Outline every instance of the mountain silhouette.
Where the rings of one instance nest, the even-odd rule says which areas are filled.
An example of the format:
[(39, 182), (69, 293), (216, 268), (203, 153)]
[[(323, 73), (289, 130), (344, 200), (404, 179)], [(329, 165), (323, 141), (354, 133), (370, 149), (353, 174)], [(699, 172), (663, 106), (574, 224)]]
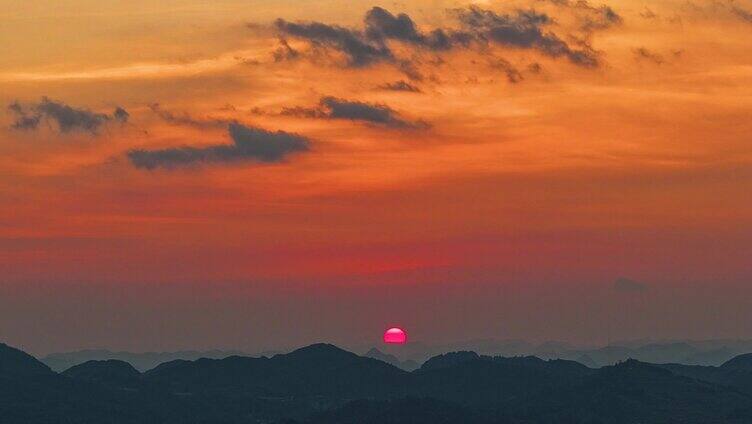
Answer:
[[(278, 424), (452, 424), (456, 423), (469, 424), (492, 424), (492, 422), (481, 415), (469, 409), (453, 403), (426, 398), (404, 398), (393, 400), (359, 400), (350, 402), (341, 407), (324, 412), (315, 414), (301, 421), (289, 420), (282, 421)], [(494, 419), (493, 424), (500, 423)]]
[(401, 361), (400, 359), (393, 355), (387, 354), (374, 347), (364, 354), (363, 356), (382, 361), (392, 365), (406, 371), (412, 371), (420, 367), (418, 363), (412, 360)]
[(561, 389), (567, 384), (581, 380), (593, 371), (589, 368), (573, 361), (553, 360), (546, 361), (535, 357), (520, 357), (510, 358), (482, 356), (469, 352), (457, 352), (430, 359), (416, 373), (415, 389), (412, 394), (425, 397), (431, 397), (477, 408), (486, 408), (490, 405), (503, 405), (513, 400), (531, 396), (547, 390)]
[(132, 386), (138, 383), (141, 374), (132, 365), (123, 361), (113, 360), (95, 361), (93, 360), (71, 367), (60, 374), (72, 379), (111, 386)]
[(629, 423), (723, 423), (737, 422), (730, 418), (735, 414), (739, 414), (752, 399), (748, 396), (732, 389), (677, 375), (663, 368), (633, 360), (627, 361), (597, 370), (578, 383), (568, 385), (566, 390), (558, 391), (554, 397), (549, 394), (532, 397), (517, 406), (521, 409), (536, 408), (536, 419), (547, 422), (565, 417), (576, 417), (579, 422), (599, 422), (612, 424)]
[(420, 367), (420, 371), (425, 371), (444, 368), (448, 368), (468, 362), (479, 360), (481, 358), (477, 353), (468, 351), (462, 351), (458, 352), (452, 352), (436, 356), (429, 359)]
[(545, 360), (531, 356), (506, 357), (479, 355), (474, 352), (455, 352), (432, 357), (418, 370), (409, 373), (381, 360), (360, 356), (328, 344), (315, 344), (284, 354), (256, 358), (237, 356), (220, 359), (172, 360), (142, 374), (123, 361), (89, 361), (57, 374), (33, 357), (6, 345), (0, 345), (0, 420), (3, 424), (104, 423), (114, 424), (175, 423), (293, 423), (316, 424), (320, 423), (397, 424), (407, 423), (518, 424), (600, 423), (605, 424), (700, 424), (752, 422), (752, 374), (743, 366), (747, 360), (744, 356), (723, 367), (702, 367), (674, 364), (652, 365), (632, 359), (596, 370), (568, 360)]
[[(129, 363), (136, 369), (141, 372), (152, 369), (162, 363), (177, 360), (193, 360), (204, 358), (222, 359), (231, 356), (245, 356), (245, 352), (235, 351), (225, 351), (219, 350), (201, 351), (149, 352), (138, 353), (130, 352), (116, 352), (101, 349), (97, 350), (85, 350), (51, 354), (39, 359), (57, 373), (88, 361), (118, 360)], [(270, 356), (280, 352), (266, 352), (258, 356)]]
[(32, 356), (20, 350), (11, 347), (0, 342), (0, 377), (5, 378), (22, 378), (46, 376), (54, 375), (53, 371), (47, 366), (36, 359)]
[(737, 356), (729, 360), (722, 364), (720, 368), (731, 370), (748, 371), (752, 371), (752, 353)]
[(247, 393), (266, 396), (309, 396), (334, 395), (348, 398), (389, 394), (410, 374), (384, 362), (359, 356), (329, 344), (316, 344), (269, 358), (230, 357), (223, 359), (200, 359), (196, 361), (174, 361), (163, 364), (145, 373), (143, 378), (149, 383), (169, 385), (172, 390), (193, 393), (208, 389), (230, 391), (242, 390)]

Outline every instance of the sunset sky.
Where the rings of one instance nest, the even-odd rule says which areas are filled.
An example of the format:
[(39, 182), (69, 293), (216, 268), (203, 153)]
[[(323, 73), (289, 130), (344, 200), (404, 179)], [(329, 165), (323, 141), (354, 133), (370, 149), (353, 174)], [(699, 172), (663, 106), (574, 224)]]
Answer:
[(550, 340), (602, 344), (611, 339), (752, 338), (752, 0), (632, 0), (414, 1), (194, 0), (0, 0), (0, 307), (0, 339), (35, 353), (98, 347), (137, 350), (232, 348), (251, 350), (290, 347), (323, 340), (344, 344), (378, 342), (389, 325), (404, 326), (414, 341), (436, 343), (475, 338)]

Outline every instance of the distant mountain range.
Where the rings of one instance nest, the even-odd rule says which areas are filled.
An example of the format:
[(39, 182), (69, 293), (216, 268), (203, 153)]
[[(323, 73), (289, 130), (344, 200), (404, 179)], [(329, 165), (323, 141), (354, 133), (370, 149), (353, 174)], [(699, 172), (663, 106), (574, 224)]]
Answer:
[(373, 348), (366, 352), (363, 356), (379, 360), (390, 364), (396, 367), (406, 371), (412, 371), (419, 368), (420, 364), (413, 360), (407, 360), (403, 361), (399, 360), (396, 356), (384, 353), (377, 348)]
[[(445, 352), (464, 351), (472, 351), (480, 354), (494, 356), (536, 356), (543, 359), (561, 359), (574, 360), (594, 368), (610, 365), (629, 359), (636, 359), (644, 362), (657, 363), (678, 363), (690, 365), (718, 366), (736, 356), (752, 351), (752, 341), (748, 340), (667, 341), (632, 341), (616, 342), (604, 347), (582, 347), (560, 342), (551, 341), (537, 344), (519, 340), (502, 340), (484, 339), (437, 345), (432, 345), (412, 342), (406, 345), (386, 345), (379, 350), (386, 355), (391, 355), (401, 362), (409, 360), (419, 364), (432, 357)], [(353, 351), (366, 351), (368, 347), (356, 346)]]
[(58, 373), (26, 353), (0, 343), (0, 415), (2, 424), (71, 423), (214, 423), (391, 424), (406, 423), (533, 424), (582, 423), (593, 424), (752, 423), (752, 355), (739, 356), (718, 367), (671, 364), (652, 365), (632, 359), (597, 369), (569, 360), (546, 360), (531, 356), (495, 357), (468, 351), (436, 355), (411, 373), (383, 361), (351, 353), (329, 344), (318, 344), (270, 357), (231, 356), (221, 359), (173, 360), (143, 372), (120, 360), (88, 361)]
[[(435, 345), (412, 342), (406, 345), (383, 345), (378, 348), (370, 346), (351, 346), (349, 350), (356, 352), (366, 352), (362, 355), (381, 360), (404, 370), (413, 371), (429, 358), (446, 352), (471, 351), (490, 356), (534, 356), (544, 359), (563, 359), (576, 361), (595, 369), (630, 359), (653, 363), (676, 363), (688, 365), (718, 366), (736, 356), (752, 351), (752, 340), (670, 341), (666, 342), (644, 341), (620, 342), (604, 347), (579, 347), (561, 342), (548, 342), (536, 344), (518, 340), (497, 340), (487, 339)], [(168, 352), (149, 352), (139, 353), (99, 349), (50, 354), (39, 359), (57, 373), (90, 360), (119, 360), (129, 363), (140, 372), (147, 371), (163, 363), (175, 360), (194, 360), (202, 358), (220, 359), (232, 356), (273, 356), (283, 351), (268, 351), (252, 354), (235, 350), (182, 351)]]
[[(210, 358), (219, 359), (231, 356), (243, 356), (248, 354), (241, 351), (224, 351), (220, 350), (198, 351), (154, 352), (135, 353), (131, 352), (115, 352), (101, 349), (99, 350), (85, 350), (51, 354), (41, 358), (42, 362), (49, 366), (53, 370), (59, 372), (79, 364), (89, 361), (117, 360), (127, 362), (141, 372), (151, 369), (163, 363), (175, 360), (194, 360), (202, 358)], [(270, 356), (280, 352), (264, 352), (258, 356)]]

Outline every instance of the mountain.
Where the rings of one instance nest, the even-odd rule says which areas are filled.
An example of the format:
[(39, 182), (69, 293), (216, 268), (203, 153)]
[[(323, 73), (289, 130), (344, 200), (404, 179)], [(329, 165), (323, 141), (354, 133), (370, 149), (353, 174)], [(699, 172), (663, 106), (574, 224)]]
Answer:
[(752, 353), (737, 356), (733, 358), (722, 364), (720, 368), (728, 370), (747, 371), (752, 371)]
[(29, 378), (54, 375), (51, 369), (46, 365), (42, 363), (35, 358), (20, 350), (11, 347), (0, 342), (0, 377), (7, 378)]
[(419, 368), (419, 364), (412, 360), (400, 361), (396, 356), (384, 353), (378, 349), (374, 347), (364, 354), (363, 356), (382, 361), (392, 365), (406, 371), (412, 371)]
[[(630, 360), (596, 370), (569, 360), (545, 360), (532, 356), (505, 357), (481, 355), (470, 351), (442, 354), (429, 359), (417, 370), (410, 373), (377, 359), (360, 356), (328, 344), (314, 344), (286, 354), (255, 358), (235, 356), (219, 359), (176, 360), (164, 363), (142, 374), (123, 361), (92, 361), (72, 367), (59, 375), (29, 355), (4, 345), (0, 347), (0, 416), (2, 424), (105, 423), (114, 424), (187, 423), (216, 423), (239, 424), (283, 422), (311, 424), (326, 423), (392, 424), (413, 423), (526, 424), (600, 423), (605, 424), (732, 424), (752, 422), (752, 372), (746, 370), (744, 356), (722, 367), (656, 365)], [(685, 375), (692, 373), (707, 380)]]
[[(752, 351), (752, 341), (746, 340), (666, 341), (655, 341), (647, 340), (618, 342), (604, 347), (580, 347), (561, 342), (549, 341), (538, 344), (534, 344), (518, 340), (505, 340), (479, 339), (441, 345), (431, 345), (413, 342), (403, 346), (385, 346), (379, 350), (388, 355), (393, 355), (401, 359), (409, 359), (421, 363), (430, 358), (446, 352), (465, 351), (472, 351), (482, 355), (511, 357), (516, 356), (536, 356), (542, 359), (562, 359), (580, 361), (588, 357), (587, 365), (592, 368), (613, 365), (631, 358), (650, 363), (680, 363), (690, 365), (707, 365), (718, 366), (737, 355)], [(370, 346), (363, 348), (359, 346), (356, 350), (366, 351)]]
[(468, 351), (460, 351), (458, 352), (452, 352), (435, 356), (429, 359), (421, 366), (420, 371), (423, 372), (436, 369), (447, 368), (463, 364), (467, 362), (477, 361), (481, 358), (476, 352)]
[(242, 390), (246, 393), (262, 396), (282, 397), (287, 396), (333, 396), (339, 398), (353, 398), (366, 396), (387, 395), (400, 386), (401, 382), (409, 378), (410, 374), (382, 361), (363, 357), (327, 344), (316, 344), (270, 358), (231, 357), (223, 359), (200, 359), (196, 361), (176, 361), (165, 363), (145, 373), (143, 378), (149, 383), (167, 385), (173, 390), (192, 393), (209, 389), (216, 391), (235, 391)]
[(127, 362), (115, 360), (96, 361), (92, 360), (72, 367), (61, 373), (64, 376), (77, 380), (101, 384), (109, 386), (124, 387), (132, 386), (138, 383), (141, 374), (132, 366)]
[(749, 396), (732, 389), (677, 375), (663, 368), (633, 360), (629, 360), (618, 364), (600, 369), (578, 382), (567, 386), (566, 390), (559, 391), (553, 396), (549, 393), (532, 397), (514, 407), (522, 416), (535, 410), (534, 415), (538, 422), (561, 422), (563, 416), (574, 420), (569, 422), (596, 422), (614, 424), (643, 423), (747, 423), (751, 417), (746, 411), (752, 401)]
[[(162, 363), (177, 360), (194, 360), (202, 358), (212, 358), (219, 359), (231, 356), (243, 356), (247, 354), (239, 351), (223, 351), (219, 350), (203, 351), (152, 352), (137, 353), (129, 352), (115, 352), (107, 350), (82, 350), (73, 352), (59, 353), (54, 353), (41, 358), (42, 362), (46, 364), (54, 371), (60, 372), (88, 361), (118, 360), (128, 363), (141, 372), (151, 369)], [(270, 356), (278, 352), (268, 352), (264, 354)]]
[(734, 357), (718, 367), (710, 366), (702, 366), (678, 364), (660, 364), (659, 367), (669, 370), (675, 374), (707, 382), (725, 386), (732, 387), (745, 393), (752, 395), (752, 354), (745, 354)]
[(483, 356), (470, 352), (459, 352), (439, 356), (428, 360), (415, 374), (416, 380), (412, 394), (416, 396), (429, 397), (458, 403), (465, 406), (476, 408), (498, 407), (514, 400), (535, 395), (547, 391), (561, 389), (567, 384), (579, 381), (592, 372), (588, 367), (572, 361), (552, 360), (547, 361), (534, 357), (517, 357), (511, 358)]
[[(458, 424), (492, 424), (489, 420), (469, 409), (449, 402), (423, 398), (404, 398), (392, 400), (358, 400), (347, 403), (343, 406), (313, 415), (300, 421), (290, 420), (284, 420), (278, 424)], [(493, 420), (493, 424), (500, 423)]]

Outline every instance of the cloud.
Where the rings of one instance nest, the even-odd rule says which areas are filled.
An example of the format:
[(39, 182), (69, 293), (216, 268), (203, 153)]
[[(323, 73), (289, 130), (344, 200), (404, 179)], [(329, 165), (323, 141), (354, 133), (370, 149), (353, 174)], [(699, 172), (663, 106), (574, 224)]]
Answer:
[(510, 83), (517, 83), (523, 80), (524, 78), (521, 72), (513, 65), (508, 61), (502, 58), (496, 58), (489, 64), (492, 68), (500, 70), (506, 75), (507, 79)]
[(639, 293), (644, 292), (648, 290), (648, 286), (646, 284), (635, 281), (630, 279), (624, 278), (617, 278), (614, 283), (614, 290), (618, 292), (625, 293)]
[(500, 14), (474, 6), (464, 9), (460, 9), (455, 11), (461, 23), (467, 30), (475, 33), (477, 38), (509, 47), (536, 50), (547, 56), (555, 58), (564, 56), (574, 64), (585, 67), (595, 67), (599, 65), (597, 53), (585, 43), (578, 49), (572, 47), (552, 32), (546, 31), (545, 27), (553, 23), (552, 18), (545, 14), (530, 10), (518, 10), (512, 14)]
[(55, 122), (59, 131), (65, 133), (80, 131), (96, 134), (101, 127), (111, 121), (126, 123), (131, 115), (124, 109), (118, 106), (111, 115), (93, 112), (87, 109), (73, 107), (58, 101), (51, 100), (44, 96), (40, 102), (26, 105), (16, 101), (8, 105), (8, 109), (16, 118), (11, 127), (18, 130), (36, 130), (44, 120)]
[(162, 108), (160, 104), (154, 103), (149, 106), (150, 110), (163, 120), (171, 124), (176, 125), (187, 126), (201, 129), (224, 128), (236, 121), (230, 120), (210, 118), (206, 119), (202, 118), (195, 118), (186, 112), (173, 112)]
[(398, 112), (386, 105), (382, 104), (376, 104), (347, 100), (329, 96), (321, 98), (318, 107), (312, 108), (305, 108), (301, 107), (287, 108), (282, 111), (282, 115), (298, 116), (311, 118), (328, 119), (339, 119), (365, 122), (371, 124), (392, 128), (403, 129), (425, 129), (430, 125), (423, 121), (409, 121), (401, 118)]
[(416, 86), (405, 81), (400, 80), (395, 82), (387, 83), (378, 86), (379, 89), (389, 91), (397, 91), (418, 93), (422, 92), (420, 88)]
[(370, 65), (377, 62), (395, 60), (392, 52), (386, 45), (369, 42), (361, 32), (338, 26), (325, 24), (317, 22), (303, 23), (293, 23), (280, 18), (276, 20), (275, 25), (279, 32), (286, 35), (310, 41), (316, 46), (324, 46), (342, 52), (347, 58), (348, 66), (359, 67)]
[(273, 55), (275, 62), (280, 62), (285, 61), (294, 60), (300, 57), (300, 52), (290, 46), (286, 39), (280, 37), (279, 42), (280, 46), (273, 52)]
[[(453, 14), (459, 24), (458, 28), (438, 28), (428, 31), (421, 31), (409, 15), (402, 13), (396, 15), (380, 7), (374, 7), (365, 14), (362, 30), (316, 22), (291, 22), (281, 18), (276, 20), (275, 27), (281, 39), (293, 38), (309, 42), (312, 54), (317, 54), (323, 49), (336, 51), (343, 55), (347, 67), (364, 67), (380, 63), (389, 63), (396, 66), (412, 79), (420, 79), (414, 64), (416, 55), (421, 51), (429, 51), (437, 54), (455, 49), (469, 49), (484, 55), (493, 55), (486, 47), (491, 44), (520, 49), (536, 50), (550, 57), (565, 57), (577, 65), (585, 67), (598, 67), (598, 55), (587, 43), (579, 42), (574, 47), (546, 28), (555, 22), (548, 15), (531, 10), (518, 10), (510, 14), (501, 15), (477, 6), (465, 8), (455, 10)], [(621, 17), (608, 6), (594, 7), (583, 1), (571, 3), (560, 0), (551, 0), (558, 4), (566, 5), (579, 11), (583, 26), (588, 32), (609, 27), (621, 22)], [(300, 52), (293, 49), (285, 42), (274, 54), (276, 61), (299, 57)], [(408, 48), (407, 57), (402, 57), (392, 47), (391, 42), (398, 42)]]
[(738, 6), (732, 6), (731, 8), (731, 12), (736, 16), (744, 21), (749, 22), (747, 23), (752, 23), (752, 12), (742, 8)]
[(252, 161), (264, 163), (281, 163), (288, 155), (298, 152), (304, 152), (310, 150), (310, 139), (297, 134), (280, 131), (274, 132), (258, 128), (250, 127), (237, 123), (231, 123), (228, 127), (228, 132), (233, 144), (214, 145), (203, 147), (195, 147), (185, 146), (154, 150), (135, 149), (127, 152), (127, 157), (135, 167), (150, 170), (161, 168), (174, 168), (198, 164), (223, 163), (232, 163), (244, 161)]
[(639, 60), (646, 60), (659, 65), (663, 64), (665, 61), (663, 57), (659, 54), (651, 51), (644, 47), (634, 49), (635, 57)]
[(558, 6), (568, 8), (574, 12), (579, 23), (579, 29), (586, 32), (590, 32), (598, 30), (604, 30), (623, 23), (623, 19), (614, 9), (607, 5), (593, 6), (586, 0), (548, 0), (552, 3)]
[(124, 123), (128, 121), (130, 117), (130, 115), (125, 109), (121, 107), (117, 107), (113, 113), (113, 118), (117, 121)]
[(423, 33), (418, 30), (414, 22), (407, 14), (401, 13), (395, 16), (388, 11), (380, 7), (374, 7), (366, 13), (364, 21), (366, 37), (370, 40), (383, 42), (385, 40), (389, 39), (401, 41), (432, 50), (448, 50), (457, 42), (463, 40), (463, 34), (442, 29), (435, 29), (428, 33)]

